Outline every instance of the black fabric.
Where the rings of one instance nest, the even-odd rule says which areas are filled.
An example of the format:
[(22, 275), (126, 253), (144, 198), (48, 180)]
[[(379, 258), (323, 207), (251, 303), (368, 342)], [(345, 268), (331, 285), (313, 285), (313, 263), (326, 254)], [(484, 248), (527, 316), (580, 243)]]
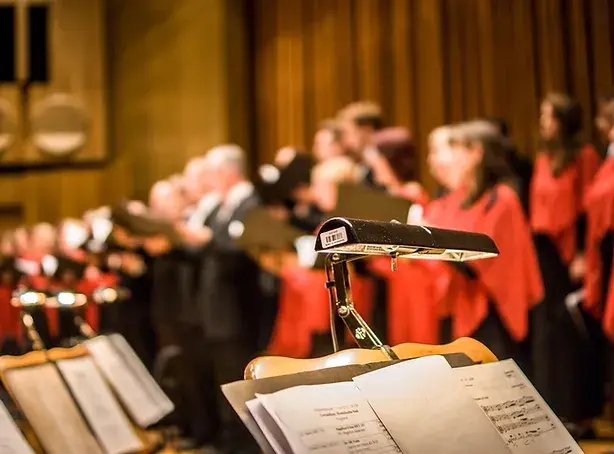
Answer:
[(259, 202), (257, 196), (252, 195), (241, 203), (228, 219), (217, 220), (212, 223), (213, 239), (204, 250), (199, 285), (198, 300), (202, 325), (208, 340), (212, 342), (243, 339), (243, 341), (253, 345), (255, 339), (259, 338), (259, 331), (260, 304), (262, 300), (262, 290), (260, 286), (260, 270), (256, 262), (239, 247), (229, 233), (229, 225), (234, 221), (241, 221)]
[(608, 231), (600, 243), (600, 251), (602, 267), (601, 293), (602, 297), (602, 308), (605, 309), (605, 302), (608, 298), (614, 255), (614, 231)]
[(511, 143), (506, 146), (507, 161), (512, 171), (517, 178), (517, 191), (520, 201), (526, 215), (528, 215), (529, 211), (530, 187), (533, 171), (533, 164), (531, 159), (520, 154), (515, 146)]
[[(545, 300), (533, 310), (531, 323), (532, 339), (533, 383), (558, 416), (568, 421), (576, 422), (601, 416), (604, 402), (605, 358), (605, 341), (599, 322), (579, 308), (572, 312), (566, 307), (565, 298), (577, 288), (571, 281), (567, 267), (562, 260), (554, 243), (546, 235), (538, 235), (534, 238), (545, 289)], [(580, 324), (575, 320), (578, 316), (581, 320)]]
[(289, 221), (291, 225), (306, 232), (315, 232), (322, 222), (326, 219), (326, 215), (313, 205), (310, 205), (305, 213), (298, 214), (293, 210), (291, 213)]

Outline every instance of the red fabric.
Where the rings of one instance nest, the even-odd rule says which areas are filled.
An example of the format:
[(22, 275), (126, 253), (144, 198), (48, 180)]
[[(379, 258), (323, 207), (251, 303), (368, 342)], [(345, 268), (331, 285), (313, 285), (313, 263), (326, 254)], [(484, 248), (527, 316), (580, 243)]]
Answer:
[(8, 284), (2, 284), (0, 287), (0, 340), (3, 340), (8, 337), (11, 337), (15, 339), (19, 339), (20, 329), (20, 313), (19, 308), (15, 307), (11, 304), (11, 300), (14, 287)]
[[(41, 262), (44, 255), (31, 253), (20, 258), (23, 258), (21, 259), (34, 261), (38, 264), (39, 268), (38, 274), (23, 277), (23, 283), (27, 288), (44, 293), (50, 289), (51, 283), (48, 277), (42, 274)], [(44, 310), (50, 335), (54, 337), (59, 335), (59, 321), (58, 310), (55, 308), (51, 308), (45, 307)]]
[[(307, 357), (312, 349), (311, 341), (314, 334), (330, 332), (329, 303), (329, 293), (325, 286), (326, 280), (324, 272), (320, 270), (314, 270), (297, 267), (288, 267), (282, 270), (278, 313), (271, 340), (267, 350), (268, 354), (301, 358)], [(372, 306), (372, 290), (370, 281), (351, 275), (352, 293), (355, 307), (359, 314), (369, 323)]]
[[(584, 282), (586, 293), (584, 304), (587, 310), (597, 316), (602, 315), (600, 306), (604, 295), (601, 295), (602, 279), (603, 281), (600, 245), (606, 233), (614, 228), (614, 159), (610, 158), (603, 165), (597, 174), (585, 197), (585, 206), (587, 218), (587, 233), (585, 257), (586, 261), (586, 272)], [(605, 304), (604, 324), (608, 335), (614, 340), (614, 307)], [(614, 293), (613, 289), (608, 292), (609, 296)]]
[(530, 216), (531, 226), (534, 232), (548, 235), (557, 247), (561, 256), (565, 263), (570, 264), (577, 253), (576, 236), (576, 223), (578, 216), (584, 209), (584, 200), (585, 194), (600, 165), (600, 158), (593, 146), (587, 145), (582, 149), (576, 162), (571, 165), (556, 177), (551, 172), (551, 157), (545, 153), (540, 153), (535, 162), (530, 194)]
[(92, 297), (95, 290), (102, 287), (111, 287), (113, 288), (117, 286), (117, 276), (111, 273), (102, 273), (96, 269), (88, 267), (85, 274), (85, 278), (78, 282), (76, 291), (87, 296), (88, 300), (84, 313), (85, 321), (92, 327), (94, 331), (98, 331), (100, 324), (100, 310), (98, 304), (93, 301)]
[(438, 227), (488, 234), (495, 242), (500, 252), (499, 257), (466, 262), (477, 275), (477, 279), (468, 279), (449, 264), (436, 261), (424, 262), (422, 266), (428, 268), (424, 275), (434, 277), (420, 282), (427, 288), (420, 289), (426, 304), (433, 304), (429, 299), (439, 305), (441, 313), (449, 312), (453, 319), (453, 337), (469, 336), (477, 329), (488, 313), (488, 300), (492, 300), (504, 325), (511, 336), (519, 341), (525, 338), (528, 332), (528, 313), (531, 307), (540, 302), (543, 297), (543, 285), (529, 227), (526, 221), (520, 204), (514, 191), (506, 185), (500, 185), (483, 195), (472, 207), (465, 209), (461, 207), (464, 196), (461, 190), (447, 196), (440, 207), (447, 208), (430, 212), (429, 224)]

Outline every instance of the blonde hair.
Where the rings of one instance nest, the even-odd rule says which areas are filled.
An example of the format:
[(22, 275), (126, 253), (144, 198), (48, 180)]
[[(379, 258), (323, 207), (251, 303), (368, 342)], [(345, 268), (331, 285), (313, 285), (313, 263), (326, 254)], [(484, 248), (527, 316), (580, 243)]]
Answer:
[(325, 179), (337, 184), (342, 183), (355, 183), (359, 181), (360, 177), (360, 168), (354, 160), (346, 156), (337, 156), (328, 159), (316, 165), (312, 171), (312, 178), (316, 178)]
[(379, 104), (371, 101), (358, 101), (348, 105), (339, 111), (336, 118), (341, 121), (351, 121), (359, 125), (371, 125), (376, 129), (380, 129), (383, 123), (382, 116), (382, 110)]

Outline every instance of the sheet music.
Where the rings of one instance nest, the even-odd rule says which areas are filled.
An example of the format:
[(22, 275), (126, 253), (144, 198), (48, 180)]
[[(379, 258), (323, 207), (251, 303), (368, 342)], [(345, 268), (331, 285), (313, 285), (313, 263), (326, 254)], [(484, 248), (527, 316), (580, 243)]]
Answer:
[(131, 427), (128, 419), (117, 402), (96, 366), (92, 357), (82, 357), (58, 361), (57, 364), (62, 374), (97, 438), (107, 454), (123, 454), (135, 452), (142, 450), (144, 446)]
[(583, 452), (572, 437), (512, 359), (498, 362), (454, 369), (454, 373), (458, 376), (463, 384), (493, 423), (514, 454), (579, 454)]
[(403, 452), (409, 454), (428, 454), (432, 453), (463, 454), (485, 453), (494, 454), (511, 454), (510, 450), (499, 434), (454, 374), (453, 370), (442, 356), (428, 356), (403, 362), (358, 376), (353, 379), (359, 389)]
[(102, 450), (88, 429), (68, 391), (58, 371), (53, 364), (48, 363), (37, 366), (19, 368), (6, 371), (6, 381), (17, 402), (37, 436), (47, 454), (103, 454)]
[(267, 411), (259, 400), (257, 398), (246, 402), (246, 405), (252, 416), (257, 423), (262, 432), (276, 454), (293, 454), (292, 450), (285, 436), (279, 426)]
[(153, 398), (159, 408), (160, 414), (157, 420), (151, 423), (157, 422), (174, 410), (174, 404), (160, 387), (138, 356), (123, 336), (119, 334), (112, 334), (107, 337), (115, 349), (116, 352), (120, 355), (131, 371), (137, 378), (141, 386), (146, 390), (147, 394)]
[(388, 454), (401, 452), (367, 402), (352, 382), (342, 382), (320, 385), (298, 386), (267, 395), (257, 394), (257, 398), (277, 424), (285, 436), (294, 454), (313, 453), (329, 454), (348, 453), (369, 453)]
[[(107, 380), (113, 388), (136, 424), (143, 428), (155, 423), (169, 413), (167, 404), (150, 393), (148, 387), (142, 383), (139, 376), (133, 370), (106, 336), (98, 336), (85, 342), (86, 347)], [(145, 369), (145, 374), (150, 375)]]
[(8, 410), (3, 403), (0, 402), (0, 454), (34, 454), (33, 450), (29, 445), (18, 427), (13, 420)]

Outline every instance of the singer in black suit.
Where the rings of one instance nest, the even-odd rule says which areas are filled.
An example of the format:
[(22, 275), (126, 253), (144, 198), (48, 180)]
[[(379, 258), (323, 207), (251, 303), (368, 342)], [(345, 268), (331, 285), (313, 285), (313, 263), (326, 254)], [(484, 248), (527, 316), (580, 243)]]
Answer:
[(221, 436), (218, 443), (221, 450), (231, 452), (248, 452), (251, 439), (229, 405), (219, 391), (219, 385), (242, 379), (244, 368), (256, 352), (260, 328), (260, 308), (262, 300), (261, 271), (256, 263), (237, 244), (235, 239), (242, 234), (243, 226), (242, 222), (251, 210), (258, 206), (259, 200), (252, 184), (247, 180), (245, 155), (242, 149), (234, 145), (224, 145), (213, 148), (206, 156), (213, 171), (212, 182), (216, 193), (220, 196), (222, 201), (211, 223), (211, 239), (203, 250), (198, 298), (203, 331), (213, 363), (213, 369), (220, 400)]

